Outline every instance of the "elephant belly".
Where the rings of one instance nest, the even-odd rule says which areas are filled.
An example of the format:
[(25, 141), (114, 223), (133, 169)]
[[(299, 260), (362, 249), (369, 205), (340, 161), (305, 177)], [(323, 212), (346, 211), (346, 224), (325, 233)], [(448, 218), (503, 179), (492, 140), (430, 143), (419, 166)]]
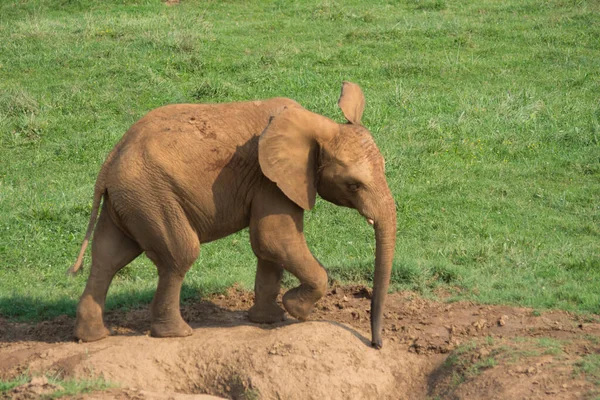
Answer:
[(213, 223), (196, 224), (192, 223), (198, 235), (198, 237), (201, 243), (206, 243), (217, 240), (235, 233), (245, 228), (249, 225), (249, 218), (243, 217), (236, 218), (231, 218), (225, 223), (216, 221)]
[(249, 225), (249, 207), (244, 207), (244, 205), (234, 202), (217, 201), (206, 199), (203, 201), (197, 198), (192, 201), (180, 201), (190, 224), (197, 234), (201, 243), (207, 243), (227, 236), (237, 232), (245, 228)]

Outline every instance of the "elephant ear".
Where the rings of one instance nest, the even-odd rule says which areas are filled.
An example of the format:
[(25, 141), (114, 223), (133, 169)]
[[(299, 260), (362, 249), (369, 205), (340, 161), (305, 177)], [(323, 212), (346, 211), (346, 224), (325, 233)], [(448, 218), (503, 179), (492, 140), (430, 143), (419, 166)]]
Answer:
[(346, 119), (353, 124), (360, 124), (365, 106), (365, 97), (359, 85), (351, 82), (344, 81), (343, 83), (340, 97), (338, 101), (338, 105), (341, 109)]
[(260, 168), (265, 176), (276, 184), (288, 198), (305, 210), (309, 210), (314, 207), (316, 196), (317, 161), (320, 142), (330, 139), (334, 135), (336, 124), (324, 117), (299, 107), (285, 109), (275, 116), (271, 117), (268, 125), (260, 136), (258, 152)]

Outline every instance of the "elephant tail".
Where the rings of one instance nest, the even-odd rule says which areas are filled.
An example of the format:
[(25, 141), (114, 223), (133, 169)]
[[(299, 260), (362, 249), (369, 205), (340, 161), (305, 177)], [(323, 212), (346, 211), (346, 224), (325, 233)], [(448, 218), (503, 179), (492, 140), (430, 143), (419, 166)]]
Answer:
[(86, 234), (80, 249), (78, 257), (74, 264), (67, 270), (67, 275), (71, 276), (75, 276), (82, 266), (84, 255), (89, 243), (89, 241), (96, 223), (100, 207), (101, 201), (106, 191), (105, 178), (108, 165), (113, 157), (113, 152), (111, 152), (102, 166), (95, 185), (92, 210)]

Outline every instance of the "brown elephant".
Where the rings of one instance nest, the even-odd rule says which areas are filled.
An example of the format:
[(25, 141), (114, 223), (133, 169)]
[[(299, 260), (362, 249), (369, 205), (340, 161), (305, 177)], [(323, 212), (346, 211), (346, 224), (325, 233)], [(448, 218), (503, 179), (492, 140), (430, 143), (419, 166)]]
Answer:
[(258, 261), (255, 285), (255, 303), (247, 312), (251, 322), (272, 323), (283, 320), (284, 312), (276, 303), (284, 268), (296, 276), (302, 284), (283, 295), (283, 305), (290, 315), (300, 320), (306, 319), (316, 301), (324, 295), (327, 287), (327, 273), (308, 249), (303, 232), (303, 213), (314, 206), (316, 194), (337, 205), (354, 208), (374, 226), (376, 237), (375, 275), (371, 314), (372, 344), (377, 348), (382, 347), (381, 328), (384, 301), (388, 288), (395, 245), (396, 223), (395, 203), (384, 176), (384, 160), (369, 132), (360, 123), (365, 103), (364, 96), (358, 85), (344, 81), (338, 104), (349, 123), (340, 124), (303, 108), (293, 100), (284, 98), (224, 104), (187, 104), (169, 105), (153, 110), (132, 126), (108, 156), (101, 169), (95, 185), (93, 207), (86, 235), (76, 262), (69, 271), (74, 274), (79, 268), (103, 201), (92, 244), (91, 272), (78, 306), (74, 336), (84, 341), (96, 341), (110, 334), (103, 321), (103, 311), (108, 288), (115, 274), (144, 251), (158, 269), (158, 286), (151, 305), (151, 335), (158, 337), (190, 336), (191, 328), (181, 317), (179, 305), (181, 285), (186, 273), (199, 255), (200, 245), (229, 235), (249, 226), (251, 245)]

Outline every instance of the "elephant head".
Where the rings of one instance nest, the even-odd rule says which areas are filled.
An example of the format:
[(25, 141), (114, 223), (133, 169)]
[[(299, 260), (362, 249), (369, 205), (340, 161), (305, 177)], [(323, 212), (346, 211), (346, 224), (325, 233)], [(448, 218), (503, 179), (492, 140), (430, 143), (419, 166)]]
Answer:
[(383, 307), (389, 284), (395, 246), (396, 224), (396, 214), (395, 203), (385, 177), (384, 160), (368, 130), (360, 125), (365, 103), (364, 95), (358, 85), (345, 81), (338, 104), (349, 123), (341, 124), (297, 106), (289, 106), (271, 118), (270, 123), (261, 135), (259, 141), (259, 162), (264, 175), (276, 184), (287, 197), (305, 210), (310, 210), (314, 205), (317, 192), (324, 199), (338, 205), (356, 209), (375, 228), (376, 246), (374, 285), (371, 306), (372, 345), (379, 349), (382, 345), (381, 335)]

